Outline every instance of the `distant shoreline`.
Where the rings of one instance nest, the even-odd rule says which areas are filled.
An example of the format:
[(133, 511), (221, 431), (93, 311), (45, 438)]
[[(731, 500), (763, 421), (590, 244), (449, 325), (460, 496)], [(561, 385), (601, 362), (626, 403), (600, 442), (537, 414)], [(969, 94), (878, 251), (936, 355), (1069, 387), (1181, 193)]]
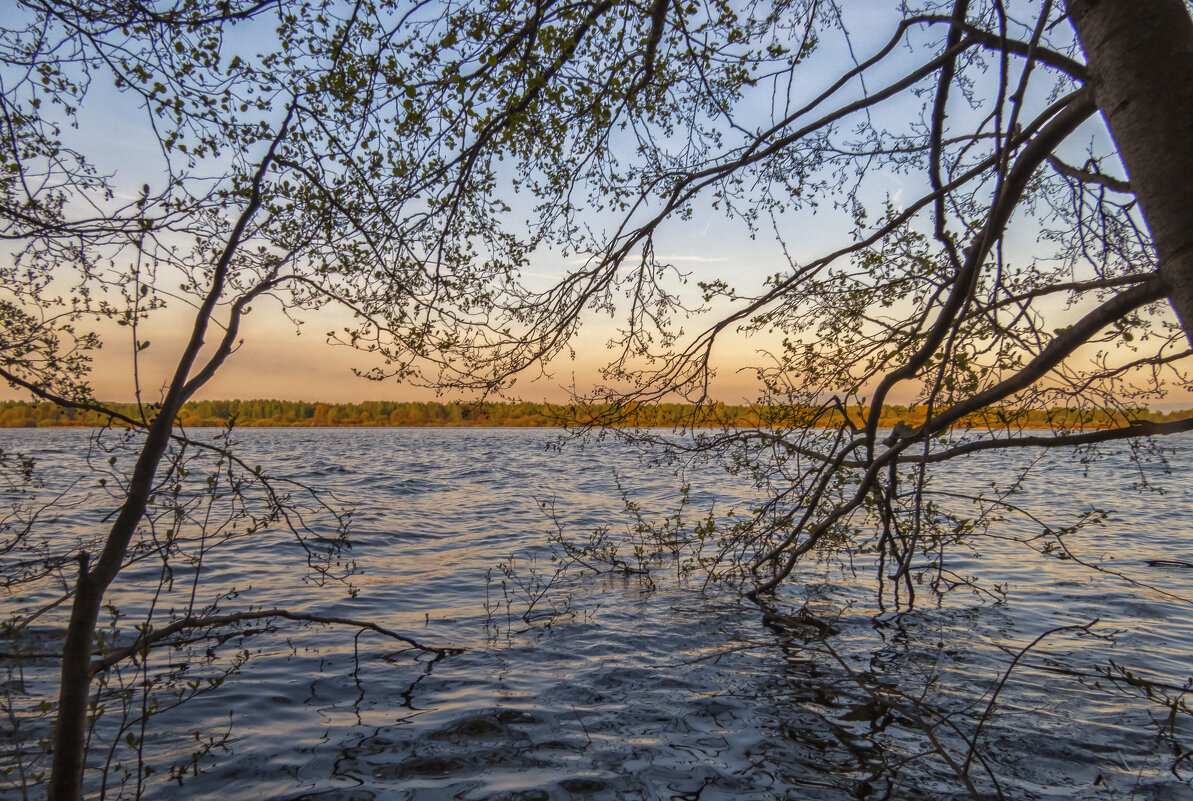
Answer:
[[(709, 404), (702, 406), (668, 403), (615, 406), (604, 404), (576, 405), (521, 402), (401, 402), (379, 401), (339, 404), (268, 400), (191, 402), (185, 405), (177, 420), (183, 428), (227, 427), (250, 428), (567, 428), (594, 426), (634, 428), (835, 428), (846, 421), (841, 409), (826, 410), (818, 407)], [(960, 420), (951, 428), (997, 430), (1092, 430), (1122, 427), (1141, 422), (1165, 422), (1193, 417), (1193, 410), (1157, 411), (1143, 408), (1109, 411), (1057, 407), (1045, 410), (986, 409)], [(64, 408), (48, 402), (0, 401), (0, 428), (97, 428), (107, 424), (109, 417), (97, 411)], [(884, 406), (879, 419), (879, 428), (922, 425), (926, 416), (925, 406)], [(132, 421), (152, 414), (151, 406), (143, 410), (135, 404), (116, 403), (103, 406)], [(870, 409), (853, 406), (845, 410), (853, 424), (860, 426)]]

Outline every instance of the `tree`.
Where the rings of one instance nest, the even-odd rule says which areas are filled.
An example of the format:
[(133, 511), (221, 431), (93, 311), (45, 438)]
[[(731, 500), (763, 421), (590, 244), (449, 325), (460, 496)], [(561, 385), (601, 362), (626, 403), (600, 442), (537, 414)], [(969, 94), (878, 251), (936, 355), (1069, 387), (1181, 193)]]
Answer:
[[(755, 102), (724, 108), (720, 144), (682, 162), (669, 152), (652, 156), (631, 209), (607, 240), (592, 269), (569, 284), (578, 295), (592, 296), (625, 279), (632, 304), (607, 375), (613, 382), (595, 396), (624, 410), (677, 393), (705, 403), (721, 342), (738, 333), (759, 337), (766, 359), (749, 367), (761, 379), (770, 413), (762, 426), (667, 443), (647, 434), (642, 439), (681, 458), (697, 454), (724, 457), (733, 470), (750, 471), (769, 497), (751, 519), (735, 521), (722, 543), (725, 570), (745, 579), (752, 596), (766, 598), (807, 554), (835, 546), (876, 549), (879, 587), (914, 595), (911, 566), (1007, 499), (981, 496), (974, 515), (946, 514), (925, 495), (931, 467), (977, 451), (1093, 446), (1118, 440), (1146, 449), (1149, 437), (1193, 430), (1193, 418), (1147, 423), (1132, 409), (1189, 384), (1191, 233), (1189, 173), (1193, 28), (1188, 8), (1178, 0), (1012, 4), (957, 1), (894, 10), (885, 39), (863, 51), (835, 3), (783, 8), (787, 65), (757, 78)], [(771, 227), (788, 264), (760, 287), (736, 286), (722, 274), (698, 282), (709, 321), (685, 336), (684, 288), (664, 283), (670, 265), (655, 257), (654, 243), (668, 224), (704, 203), (724, 210), (757, 233)], [(830, 206), (853, 224), (840, 246), (808, 245), (806, 212)], [(912, 403), (916, 423), (879, 431), (883, 406)], [(978, 418), (986, 426), (963, 442), (942, 440), (952, 426)], [(873, 187), (894, 180), (905, 189), (898, 201)], [(1049, 419), (1050, 433), (1023, 431), (1029, 420)], [(802, 262), (789, 253), (820, 251)]]
[[(1096, 447), (1124, 443), (1140, 461), (1162, 451), (1157, 438), (1193, 429), (1188, 413), (1159, 423), (1145, 420), (1138, 407), (1191, 389), (1190, 277), (1193, 29), (1188, 2), (1014, 2), (891, 3), (884, 18), (871, 5), (826, 3), (783, 7), (789, 63), (759, 76), (756, 92), (723, 112), (717, 145), (697, 152), (679, 145), (646, 161), (636, 198), (593, 257), (592, 268), (567, 285), (579, 297), (623, 289), (630, 299), (605, 387), (587, 399), (612, 403), (604, 422), (632, 419), (638, 406), (678, 395), (708, 405), (716, 368), (751, 369), (762, 382), (763, 424), (677, 437), (638, 431), (635, 439), (680, 461), (713, 458), (753, 482), (762, 499), (749, 510), (679, 524), (688, 498), (642, 542), (642, 515), (628, 497), (629, 545), (687, 557), (685, 567), (733, 582), (757, 602), (783, 642), (804, 641), (873, 694), (880, 708), (907, 712), (973, 798), (989, 797), (969, 777), (979, 762), (998, 781), (973, 748), (999, 691), (1027, 645), (993, 689), (958, 752), (933, 736), (964, 719), (935, 709), (927, 688), (883, 690), (896, 677), (858, 675), (837, 653), (828, 624), (785, 606), (800, 595), (801, 564), (835, 557), (871, 578), (879, 606), (903, 610), (924, 593), (974, 585), (955, 565), (990, 534), (1017, 538), (1046, 556), (1082, 559), (1067, 536), (1100, 516), (1097, 510), (1061, 523), (1026, 516), (1014, 501), (1017, 487), (1048, 482), (1032, 469), (1045, 449), (1074, 449), (1084, 462)], [(784, 265), (760, 286), (748, 283), (748, 262), (695, 274), (699, 297), (675, 281), (663, 247), (668, 229), (709, 208), (724, 210), (759, 237), (773, 232)], [(967, 470), (963, 457), (980, 452), (1022, 455), (1008, 480), (964, 498), (940, 491), (940, 472)], [(1187, 711), (1178, 701), (1113, 663), (1101, 667), (1111, 686), (1146, 694), (1170, 725)], [(597, 536), (579, 558), (629, 571), (608, 539)], [(728, 339), (752, 335), (764, 355), (754, 364), (727, 359)], [(884, 405), (911, 405), (906, 423), (880, 431)], [(852, 223), (837, 241), (826, 236), (834, 213)], [(950, 429), (962, 423), (976, 427), (955, 438)], [(701, 304), (706, 322), (685, 311)]]
[[(756, 368), (772, 410), (761, 425), (700, 439), (703, 452), (746, 454), (734, 464), (775, 490), (758, 513), (732, 530), (724, 546), (758, 598), (785, 581), (801, 557), (826, 544), (870, 538), (900, 586), (912, 592), (911, 559), (940, 545), (959, 519), (933, 515), (924, 494), (929, 467), (976, 450), (1076, 446), (1189, 430), (1191, 419), (1082, 431), (1080, 413), (1130, 408), (1188, 380), (1189, 205), (1189, 15), (1180, 0), (1147, 0), (1127, 13), (1103, 3), (931, 3), (894, 18), (888, 41), (842, 70), (846, 16), (835, 3), (524, 2), (457, 7), (393, 2), (67, 2), (24, 0), (0, 39), (4, 139), (0, 148), (0, 230), (15, 256), (2, 273), (0, 375), (38, 398), (104, 415), (129, 429), (134, 467), (114, 470), (112, 527), (93, 541), (66, 544), (44, 561), (71, 589), (46, 610), (26, 610), (11, 626), (70, 603), (49, 795), (66, 799), (82, 793), (88, 693), (109, 668), (189, 627), (200, 631), (246, 619), (242, 611), (144, 619), (132, 646), (93, 659), (98, 612), (118, 576), (147, 549), (167, 574), (182, 545), (167, 522), (205, 492), (180, 500), (188, 455), (206, 448), (236, 497), (260, 499), (226, 510), (237, 534), (285, 524), (289, 501), (273, 479), (238, 461), (230, 446), (193, 441), (175, 424), (182, 407), (235, 352), (244, 315), (270, 302), (297, 316), (332, 302), (350, 308), (357, 323), (331, 337), (381, 359), (370, 373), (490, 390), (562, 352), (587, 309), (626, 313), (602, 396), (630, 411), (673, 394), (707, 400), (714, 348), (735, 329), (769, 337), (770, 362)], [(834, 251), (789, 264), (762, 287), (732, 287), (724, 274), (703, 280), (694, 299), (654, 244), (666, 224), (706, 203), (794, 245), (787, 216), (829, 202), (853, 220), (853, 234)], [(126, 417), (90, 397), (85, 372), (105, 321), (124, 330), (134, 354), (152, 346), (139, 332), (167, 304), (193, 307), (193, 328), (157, 401)], [(102, 146), (72, 128), (114, 97), (134, 100), (151, 152), (133, 184), (102, 169)], [(589, 259), (548, 291), (530, 292), (517, 279), (534, 251), (549, 247)], [(972, 414), (989, 414), (987, 437), (938, 447), (937, 436)], [(881, 407), (894, 397), (923, 411), (922, 422), (879, 433)], [(1053, 434), (1012, 436), (1025, 418), (1062, 405), (1070, 408)], [(915, 198), (884, 203), (868, 182), (880, 176), (906, 176)], [(704, 303), (718, 316), (692, 336), (686, 310)], [(1022, 231), (1048, 245), (1042, 253), (1022, 254)], [(516, 191), (532, 198), (530, 211), (513, 206)], [(1114, 144), (1096, 123), (1101, 110)]]
[[(2, 273), (0, 377), (40, 399), (103, 416), (128, 432), (118, 437), (103, 482), (114, 506), (108, 531), (76, 542), (45, 544), (19, 525), (6, 530), (5, 549), (46, 565), (12, 581), (61, 581), (65, 594), (7, 620), (10, 633), (69, 606), (55, 717), (49, 798), (72, 799), (84, 792), (89, 701), (112, 670), (174, 640), (257, 619), (303, 618), (282, 609), (227, 610), (218, 604), (151, 607), (129, 642), (104, 645), (96, 630), (102, 606), (128, 565), (151, 558), (160, 565), (157, 594), (170, 590), (173, 565), (230, 537), (282, 526), (305, 542), (315, 568), (332, 575), (345, 537), (345, 516), (311, 495), (310, 509), (332, 516), (332, 537), (312, 538), (293, 494), (307, 490), (237, 460), (230, 436), (214, 442), (192, 439), (178, 423), (182, 408), (235, 353), (243, 319), (255, 307), (273, 304), (295, 317), (333, 302), (349, 309), (357, 322), (330, 338), (380, 357), (373, 378), (396, 376), (488, 390), (561, 351), (576, 323), (578, 308), (545, 303), (520, 287), (517, 275), (537, 246), (575, 242), (573, 192), (582, 181), (603, 189), (620, 182), (608, 142), (615, 131), (701, 134), (696, 118), (743, 89), (754, 52), (728, 46), (738, 23), (725, 3), (685, 13), (685, 48), (664, 65), (660, 44), (667, 7), (606, 0), (569, 4), (540, 2), (463, 6), (366, 0), (362, 2), (254, 0), (77, 3), (22, 0), (0, 33), (3, 135), (0, 145), (0, 232), (13, 254)], [(134, 367), (139, 414), (128, 416), (92, 397), (86, 378), (91, 356), (109, 330), (124, 331), (135, 360), (152, 345), (142, 331), (167, 305), (190, 309), (191, 331), (159, 393)], [(135, 165), (106, 165), (104, 140), (87, 129), (110, 104), (139, 115), (144, 158)], [(512, 187), (536, 197), (535, 219), (523, 229), (507, 200)], [(226, 516), (213, 529), (192, 514), (206, 503)]]

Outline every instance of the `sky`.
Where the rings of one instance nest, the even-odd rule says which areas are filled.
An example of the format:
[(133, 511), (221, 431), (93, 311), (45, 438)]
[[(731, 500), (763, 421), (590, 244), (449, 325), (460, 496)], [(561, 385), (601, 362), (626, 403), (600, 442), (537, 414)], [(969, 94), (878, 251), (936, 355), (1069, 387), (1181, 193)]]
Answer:
[[(379, 383), (353, 375), (352, 368), (367, 369), (377, 364), (364, 354), (327, 343), (324, 332), (344, 327), (352, 320), (345, 312), (323, 311), (304, 315), (305, 324), (298, 327), (269, 303), (258, 303), (241, 324), (244, 342), (195, 399), (268, 398), (346, 402), (374, 399), (418, 400), (435, 398), (435, 390), (391, 381)], [(730, 275), (749, 288), (759, 288), (764, 277), (783, 269), (786, 263), (767, 232), (753, 239), (740, 223), (699, 205), (693, 218), (664, 225), (655, 250), (662, 259), (691, 274), (693, 281)], [(133, 199), (142, 183), (161, 186), (161, 176), (154, 172), (156, 144), (146, 123), (147, 115), (126, 95), (96, 80), (80, 113), (78, 129), (64, 132), (103, 172), (114, 176), (117, 200)], [(137, 377), (145, 399), (156, 398), (172, 374), (193, 322), (187, 307), (175, 301), (139, 329), (136, 339), (150, 342), (148, 349), (136, 351), (129, 328), (99, 327), (105, 346), (94, 354), (90, 382), (95, 398), (123, 401), (134, 399)], [(584, 393), (599, 382), (598, 370), (606, 363), (606, 343), (616, 332), (617, 321), (596, 312), (588, 314), (579, 337), (572, 344), (572, 352), (548, 366), (549, 376), (520, 380), (511, 394), (526, 400), (564, 401), (575, 388)], [(755, 349), (775, 344), (729, 338), (716, 350), (717, 376), (712, 392), (727, 403), (756, 399), (759, 389), (753, 374), (740, 368), (755, 361)], [(530, 284), (543, 288), (577, 265), (576, 259), (544, 252), (525, 271)], [(804, 226), (823, 235), (833, 227), (843, 234), (846, 224), (821, 222)], [(801, 245), (810, 258), (822, 248), (821, 239), (800, 238)], [(23, 391), (0, 386), (0, 397), (13, 400), (28, 397)], [(817, 76), (808, 73), (806, 92), (817, 86)], [(523, 199), (507, 198), (517, 210)], [(214, 341), (219, 332), (211, 331), (206, 339)]]
[[(257, 303), (241, 324), (244, 343), (198, 394), (195, 399), (260, 398), (354, 402), (365, 400), (429, 400), (438, 397), (435, 390), (393, 380), (378, 382), (354, 375), (353, 368), (364, 370), (380, 363), (367, 354), (327, 342), (325, 333), (351, 324), (351, 316), (334, 308), (304, 315), (302, 325), (297, 325), (268, 303)], [(659, 257), (692, 274), (693, 280), (731, 274), (741, 278), (755, 273), (756, 282), (781, 267), (768, 241), (753, 241), (735, 226), (726, 225), (711, 210), (705, 216), (667, 230)], [(521, 400), (567, 402), (573, 390), (588, 391), (599, 381), (598, 371), (607, 358), (606, 342), (616, 334), (617, 321), (602, 313), (587, 313), (579, 336), (571, 343), (574, 354), (564, 354), (549, 365), (548, 376), (522, 377), (509, 394)], [(193, 318), (184, 307), (165, 309), (137, 333), (138, 340), (151, 342), (150, 347), (137, 353), (137, 372), (146, 397), (155, 398), (167, 381), (189, 334)], [(133, 398), (133, 349), (130, 329), (111, 326), (105, 336), (105, 347), (95, 355), (91, 383), (95, 397), (125, 401)], [(712, 390), (716, 398), (733, 404), (757, 399), (759, 386), (753, 373), (740, 368), (757, 362), (756, 350), (774, 342), (728, 337), (716, 350), (717, 376)], [(574, 260), (554, 256), (537, 261), (527, 272), (531, 283), (546, 283), (576, 265)], [(710, 316), (694, 317), (687, 327), (691, 331)], [(10, 390), (6, 399), (21, 399), (22, 394)], [(207, 337), (209, 343), (219, 335), (217, 330)]]
[[(347, 402), (366, 400), (426, 400), (438, 396), (434, 390), (391, 381), (379, 383), (355, 376), (351, 369), (374, 367), (367, 355), (327, 343), (323, 333), (343, 326), (350, 320), (343, 312), (324, 311), (307, 315), (300, 329), (274, 306), (259, 303), (242, 324), (244, 344), (198, 394), (196, 399), (261, 398)], [(759, 289), (765, 276), (785, 270), (788, 264), (767, 229), (752, 238), (741, 224), (708, 207), (697, 205), (691, 219), (669, 221), (655, 245), (660, 259), (691, 273), (692, 281), (724, 277), (748, 289)], [(106, 86), (93, 89), (103, 101), (85, 106), (78, 136), (88, 144), (103, 171), (115, 174), (118, 186), (135, 187), (153, 179), (145, 149), (151, 145), (144, 126), (145, 114), (129, 107), (129, 99)], [(573, 387), (584, 393), (599, 381), (598, 371), (608, 358), (605, 343), (614, 335), (617, 321), (593, 312), (585, 320), (581, 335), (572, 344), (576, 355), (561, 357), (548, 366), (548, 377), (520, 381), (509, 394), (525, 400), (558, 402), (567, 400)], [(138, 334), (152, 345), (135, 356), (144, 399), (153, 400), (169, 378), (192, 323), (186, 308), (175, 303)], [(759, 389), (753, 372), (745, 368), (759, 363), (758, 350), (776, 346), (777, 338), (747, 339), (726, 336), (713, 355), (717, 376), (711, 389), (715, 398), (732, 404), (756, 399)], [(787, 215), (781, 222), (796, 262), (805, 262), (848, 241), (849, 217), (826, 202), (817, 214), (802, 212)], [(127, 329), (103, 330), (106, 346), (96, 354), (90, 382), (96, 398), (131, 401), (134, 395), (134, 352)], [(871, 53), (893, 30), (885, 4), (847, 4), (856, 54)], [(867, 198), (872, 208), (888, 201), (898, 207), (904, 197), (919, 193), (921, 177), (884, 174), (869, 188)], [(541, 254), (525, 272), (530, 282), (543, 286), (575, 266), (575, 261), (550, 252)], [(807, 96), (817, 91), (842, 69), (842, 64), (820, 61), (797, 73), (804, 82), (795, 92)], [(3, 386), (0, 397), (19, 400), (26, 394)], [(690, 332), (701, 327), (701, 317), (684, 326)], [(918, 104), (920, 100), (906, 97), (897, 103)], [(1032, 244), (1030, 235), (1023, 241), (1025, 255)], [(1184, 396), (1172, 399), (1173, 404), (1188, 401)]]

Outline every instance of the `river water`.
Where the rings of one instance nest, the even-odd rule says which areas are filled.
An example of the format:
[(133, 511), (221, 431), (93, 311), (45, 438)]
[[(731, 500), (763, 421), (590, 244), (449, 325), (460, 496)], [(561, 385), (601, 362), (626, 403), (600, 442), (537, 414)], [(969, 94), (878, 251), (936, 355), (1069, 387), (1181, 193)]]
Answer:
[[(1091, 458), (1057, 453), (1038, 463), (1013, 502), (1036, 518), (1012, 516), (950, 566), (1005, 596), (958, 590), (938, 599), (925, 591), (912, 611), (878, 610), (867, 577), (840, 563), (810, 563), (793, 576), (778, 605), (789, 612), (805, 604), (834, 627), (827, 638), (661, 562), (650, 578), (557, 568), (548, 539), (553, 532), (581, 542), (597, 529), (614, 536), (632, 526), (616, 485), (649, 517), (671, 513), (681, 496), (681, 481), (620, 442), (557, 445), (557, 432), (513, 429), (256, 429), (237, 432), (238, 451), (248, 464), (304, 482), (353, 508), (350, 555), (359, 569), (348, 583), (320, 580), (291, 536), (271, 530), (233, 537), (204, 553), (195, 607), (218, 601), (221, 614), (263, 606), (368, 621), (434, 645), (464, 649), (441, 658), (408, 649), (374, 632), (293, 622), (255, 623), (241, 636), (152, 651), (145, 666), (112, 675), (92, 742), (88, 792), (113, 798), (142, 794), (151, 798), (272, 799), (797, 799), (1014, 798), (1193, 799), (1193, 725), (1165, 705), (1193, 676), (1193, 569), (1193, 437), (1167, 440), (1168, 459), (1132, 459), (1124, 448)], [(73, 430), (0, 431), (0, 449), (36, 456), (41, 498), (57, 498), (34, 529), (48, 545), (102, 530), (125, 457), (88, 447), (90, 432)], [(8, 665), (0, 762), (3, 798), (33, 797), (49, 718), (36, 704), (53, 693), (53, 658), (33, 656)], [(934, 488), (961, 493), (1015, 480), (1025, 456), (971, 456), (943, 470)], [(123, 642), (151, 600), (162, 566), (149, 557), (123, 573), (112, 596), (122, 615), (113, 642)], [(753, 491), (713, 467), (694, 467), (687, 474), (691, 514), (749, 504)], [(1039, 554), (1015, 541), (1046, 526), (1063, 527), (1095, 507), (1113, 512), (1067, 537), (1076, 559)], [(32, 653), (55, 650), (62, 628), (60, 608), (27, 627), (18, 647)], [(50, 601), (61, 589), (43, 581), (14, 588), (3, 600), (3, 616)], [(191, 603), (193, 568), (179, 563), (157, 609)], [(329, 514), (310, 509), (306, 516), (312, 548), (334, 533)], [(137, 720), (146, 681), (156, 708), (143, 729)], [(212, 543), (222, 535), (217, 514), (207, 519)], [(113, 473), (101, 488), (88, 465)], [(1062, 627), (1022, 654), (1037, 636)]]

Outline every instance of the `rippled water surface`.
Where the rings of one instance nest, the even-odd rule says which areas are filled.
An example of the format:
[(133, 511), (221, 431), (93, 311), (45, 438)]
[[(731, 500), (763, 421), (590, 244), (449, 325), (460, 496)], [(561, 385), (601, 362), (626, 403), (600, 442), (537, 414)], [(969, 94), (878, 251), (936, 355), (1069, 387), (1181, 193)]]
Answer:
[[(992, 527), (992, 534), (1023, 537), (1045, 525), (1064, 526), (1093, 507), (1115, 509), (1104, 523), (1072, 534), (1074, 554), (1123, 578), (993, 537), (951, 566), (991, 588), (1005, 584), (1006, 603), (963, 590), (937, 602), (924, 591), (914, 611), (880, 613), (861, 573), (854, 578), (843, 566), (810, 564), (785, 590), (783, 609), (809, 608), (834, 622), (827, 640), (734, 594), (659, 565), (651, 583), (635, 576), (556, 571), (547, 539), (555, 531), (581, 541), (600, 526), (623, 532), (629, 523), (613, 475), (648, 516), (669, 514), (680, 499), (680, 481), (665, 470), (647, 467), (626, 445), (606, 441), (555, 449), (553, 432), (503, 429), (258, 429), (238, 433), (245, 461), (314, 486), (353, 508), (351, 557), (361, 570), (348, 584), (317, 581), (293, 539), (271, 531), (231, 540), (204, 556), (198, 604), (235, 591), (219, 603), (224, 612), (264, 606), (367, 621), (461, 653), (434, 659), (371, 632), (285, 622), (189, 652), (153, 652), (147, 671), (127, 673), (128, 686), (159, 676), (200, 683), (246, 655), (248, 660), (222, 684), (170, 710), (165, 698), (144, 734), (143, 765), (128, 740), (113, 744), (102, 725), (94, 736), (94, 792), (130, 795), (148, 765), (148, 797), (243, 799), (878, 799), (971, 797), (1191, 799), (1193, 727), (1146, 694), (1176, 697), (1191, 674), (1193, 572), (1178, 565), (1193, 562), (1193, 438), (1170, 439), (1168, 465), (1111, 452), (1092, 465), (1069, 454), (1048, 455), (1013, 501), (1028, 513)], [(0, 431), (0, 449), (36, 455), (49, 494), (74, 484), (77, 506), (60, 503), (49, 516), (56, 537), (100, 529), (112, 505), (85, 470), (88, 431)], [(34, 773), (46, 719), (8, 718), (2, 743), (7, 797), (20, 797), (19, 772)], [(935, 489), (959, 492), (1013, 482), (1024, 456), (968, 457), (941, 474)], [(691, 471), (690, 510), (749, 505), (749, 489), (711, 468)], [(51, 659), (28, 659), (6, 684), (11, 711), (49, 691)], [(123, 574), (113, 600), (133, 619), (161, 568), (147, 560)], [(51, 612), (27, 636), (54, 651), (62, 624)], [(5, 613), (55, 597), (51, 586), (5, 598)], [(1012, 665), (1017, 654), (1045, 631), (1096, 621), (1090, 631), (1056, 631)], [(191, 591), (181, 567), (164, 605)], [(1108, 679), (1118, 665), (1153, 684)], [(326, 515), (311, 514), (312, 534), (332, 534)], [(1144, 477), (1164, 491), (1135, 489)]]

